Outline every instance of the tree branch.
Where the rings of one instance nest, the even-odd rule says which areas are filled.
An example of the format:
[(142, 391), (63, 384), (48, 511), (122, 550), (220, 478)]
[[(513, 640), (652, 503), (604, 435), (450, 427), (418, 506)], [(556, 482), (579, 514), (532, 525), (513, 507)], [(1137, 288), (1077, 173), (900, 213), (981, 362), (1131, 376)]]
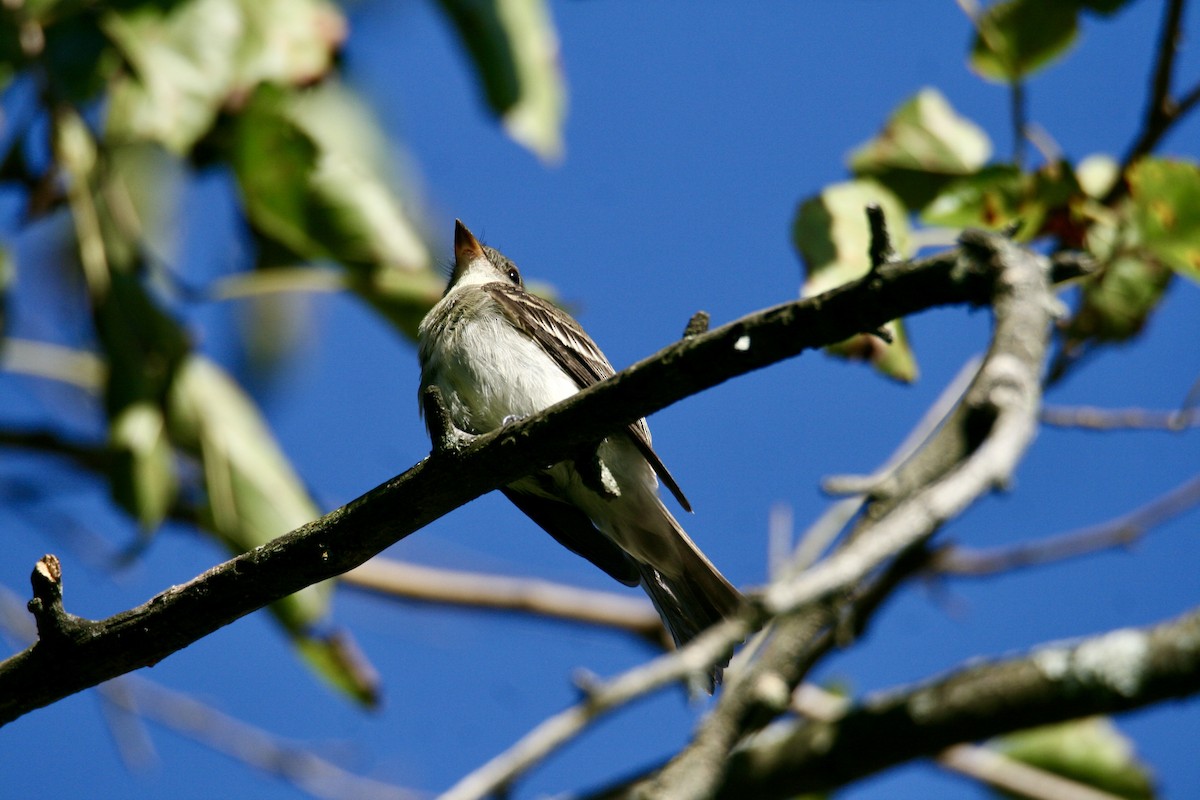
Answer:
[(557, 619), (627, 631), (660, 646), (665, 646), (664, 629), (652, 605), (645, 600), (615, 593), (591, 590), (540, 580), (435, 568), (377, 557), (341, 576), (340, 585), (411, 601), (447, 604), (503, 611), (517, 611)]
[[(169, 588), (141, 606), (86, 625), (87, 632), (60, 653), (40, 642), (0, 664), (0, 724), (102, 681), (154, 663), (247, 614), (307, 586), (344, 573), (451, 510), (484, 493), (565, 458), (635, 420), (724, 381), (924, 309), (947, 304), (983, 305), (991, 299), (994, 276), (989, 265), (972, 252), (961, 249), (918, 261), (884, 265), (870, 276), (816, 297), (780, 305), (673, 344), (653, 356), (539, 414), (479, 437), (461, 450), (440, 451), (350, 503), (294, 531), (209, 570), (184, 585)], [(1061, 278), (1076, 277), (1091, 268), (1087, 261), (1065, 258), (1051, 262)]]
[[(730, 677), (717, 707), (696, 739), (653, 785), (633, 788), (640, 796), (680, 798), (706, 795), (717, 782), (725, 756), (750, 721), (761, 723), (761, 709), (782, 711), (790, 693), (821, 650), (821, 635), (831, 620), (820, 604), (837, 593), (858, 584), (892, 557), (914, 547), (972, 499), (1006, 479), (1035, 431), (1039, 378), (1052, 308), (1044, 269), (1036, 257), (997, 235), (971, 234), (963, 251), (964, 261), (992, 271), (997, 322), (989, 355), (964, 400), (989, 418), (990, 425), (963, 464), (897, 507), (844, 549), (796, 577), (771, 585), (739, 615), (708, 629), (683, 648), (591, 688), (585, 701), (544, 721), (509, 749), (460, 781), (443, 796), (443, 800), (478, 800), (508, 783), (587, 727), (594, 719), (642, 695), (702, 671), (730, 654), (737, 644), (771, 617), (785, 617), (758, 662)], [(884, 265), (876, 276), (888, 273)]]
[(759, 729), (783, 709), (771, 707), (781, 694), (784, 703), (821, 653), (810, 648), (826, 622), (820, 604), (843, 587), (852, 586), (898, 554), (916, 547), (985, 492), (1006, 484), (1036, 432), (1036, 416), (1040, 398), (1040, 378), (1054, 305), (1045, 272), (1032, 255), (998, 235), (966, 234), (963, 243), (995, 271), (995, 326), (991, 345), (978, 374), (948, 423), (893, 476), (899, 492), (888, 491), (882, 516), (867, 521), (844, 549), (790, 581), (773, 584), (764, 591), (763, 606), (772, 616), (786, 615), (759, 659), (744, 672), (731, 678), (716, 707), (691, 742), (658, 776), (630, 790), (633, 797), (677, 800), (710, 797), (733, 748), (749, 733)]
[(909, 760), (934, 754), (958, 743), (983, 739), (1026, 728), (1098, 714), (1126, 711), (1200, 692), (1200, 608), (1176, 620), (1148, 628), (1122, 629), (1067, 645), (1050, 643), (1019, 657), (963, 667), (948, 676), (911, 688), (898, 689), (866, 700), (839, 721), (798, 723), (785, 733), (734, 754), (716, 796), (722, 798), (752, 797), (767, 800), (830, 790)]
[(1118, 518), (1086, 528), (1013, 546), (984, 550), (950, 546), (934, 554), (929, 563), (930, 570), (935, 574), (948, 575), (985, 576), (1073, 558), (1110, 548), (1128, 546), (1142, 537), (1150, 530), (1200, 504), (1200, 476), (1195, 476), (1178, 487), (1147, 504)]

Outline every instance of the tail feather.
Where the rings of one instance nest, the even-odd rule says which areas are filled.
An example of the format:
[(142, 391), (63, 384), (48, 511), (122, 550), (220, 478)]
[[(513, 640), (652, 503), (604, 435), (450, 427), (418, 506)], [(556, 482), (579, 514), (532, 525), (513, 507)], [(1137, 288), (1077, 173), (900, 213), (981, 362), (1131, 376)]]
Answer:
[[(685, 645), (704, 630), (736, 612), (743, 599), (732, 585), (701, 556), (687, 564), (681, 576), (671, 577), (647, 564), (638, 563), (642, 586), (650, 598), (677, 646)], [(711, 694), (722, 678), (726, 661), (714, 666), (709, 675), (707, 691)]]

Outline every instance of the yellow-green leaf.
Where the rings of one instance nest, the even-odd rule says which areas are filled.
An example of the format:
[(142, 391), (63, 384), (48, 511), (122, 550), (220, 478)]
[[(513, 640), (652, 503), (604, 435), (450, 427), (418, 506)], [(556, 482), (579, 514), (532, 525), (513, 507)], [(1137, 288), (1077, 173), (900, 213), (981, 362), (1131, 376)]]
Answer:
[[(221, 367), (201, 355), (192, 354), (180, 366), (170, 390), (168, 424), (173, 441), (200, 459), (203, 468), (207, 502), (203, 522), (235, 552), (244, 552), (292, 530), (317, 517), (320, 512), (279, 447), (253, 401)], [(273, 605), (273, 610), (291, 631), (303, 631), (326, 618), (333, 585), (327, 582), (309, 587)]]
[(976, 21), (976, 32), (972, 43), (969, 63), (972, 69), (985, 78), (1002, 83), (1014, 83), (1050, 63), (1069, 49), (1077, 38), (1079, 6), (1070, 0), (1055, 0), (1051, 3), (1040, 0), (1005, 0), (988, 7)]
[[(829, 186), (819, 195), (802, 202), (793, 225), (793, 241), (804, 262), (806, 278), (802, 288), (802, 296), (812, 296), (861, 277), (870, 270), (870, 230), (865, 211), (869, 204), (879, 205), (883, 212), (894, 249), (903, 257), (910, 251), (906, 210), (898, 198), (886, 188), (872, 181), (858, 180)], [(907, 341), (901, 321), (897, 320), (886, 326), (893, 339), (891, 345), (870, 334), (860, 334), (828, 349), (831, 354), (868, 361), (883, 374), (901, 381), (914, 381), (918, 371), (915, 357)]]
[(1106, 717), (1092, 717), (1018, 732), (994, 741), (992, 745), (1009, 757), (1071, 780), (1128, 800), (1153, 800), (1154, 786), (1149, 769), (1139, 760), (1129, 739), (1119, 732)]
[(1153, 158), (1145, 158), (1133, 165), (1126, 175), (1133, 208), (1133, 222), (1141, 244), (1175, 271), (1195, 281), (1200, 281), (1200, 166), (1194, 163)]
[(107, 118), (108, 137), (115, 139), (147, 139), (160, 142), (175, 153), (186, 154), (195, 142), (209, 131), (224, 103), (266, 81), (288, 84), (306, 84), (328, 71), (344, 33), (344, 21), (335, 6), (321, 0), (184, 0), (168, 5), (146, 3), (126, 9), (111, 9), (102, 16), (102, 28), (117, 46), (131, 69), (112, 87)]
[(142, 401), (127, 406), (110, 422), (110, 446), (115, 456), (111, 475), (112, 489), (115, 498), (139, 523), (144, 532), (154, 531), (166, 517), (174, 500), (178, 488), (172, 450), (168, 439), (161, 410), (153, 404)]
[(849, 159), (850, 168), (856, 176), (873, 178), (889, 188), (912, 210), (920, 209), (947, 183), (954, 178), (975, 173), (990, 159), (992, 148), (986, 133), (974, 123), (958, 114), (937, 89), (925, 88), (897, 108), (878, 135), (854, 150)]
[(454, 25), (476, 68), (489, 106), (499, 116), (509, 136), (545, 160), (556, 161), (562, 154), (562, 128), (566, 107), (566, 93), (559, 55), (558, 38), (545, 0), (440, 0), (439, 5)]

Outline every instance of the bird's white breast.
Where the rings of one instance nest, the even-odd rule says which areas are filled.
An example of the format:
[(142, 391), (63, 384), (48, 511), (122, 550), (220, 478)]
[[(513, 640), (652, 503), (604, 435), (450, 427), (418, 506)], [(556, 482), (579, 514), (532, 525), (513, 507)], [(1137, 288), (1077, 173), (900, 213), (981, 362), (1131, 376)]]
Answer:
[(465, 288), (448, 295), (430, 314), (421, 329), (422, 385), (438, 385), (454, 422), (464, 430), (482, 432), (497, 428), (509, 417), (523, 417), (537, 412), (577, 392), (576, 384), (535, 342), (513, 328), (495, 302), (483, 291)]

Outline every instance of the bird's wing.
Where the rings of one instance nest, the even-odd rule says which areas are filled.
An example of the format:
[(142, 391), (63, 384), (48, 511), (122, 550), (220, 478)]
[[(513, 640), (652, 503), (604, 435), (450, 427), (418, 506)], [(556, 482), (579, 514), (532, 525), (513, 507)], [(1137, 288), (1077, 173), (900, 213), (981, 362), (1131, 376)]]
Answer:
[(531, 493), (519, 491), (509, 487), (504, 487), (500, 490), (518, 508), (563, 546), (586, 559), (616, 580), (628, 586), (637, 586), (641, 576), (636, 562), (609, 538), (596, 529), (588, 516), (572, 504)]
[[(595, 343), (571, 316), (548, 302), (513, 285), (495, 283), (483, 287), (495, 300), (513, 326), (536, 342), (575, 382), (582, 389), (612, 376), (616, 371)], [(691, 512), (692, 508), (683, 492), (652, 448), (647, 423), (642, 419), (629, 426), (629, 435), (638, 450), (671, 493), (686, 511)]]

